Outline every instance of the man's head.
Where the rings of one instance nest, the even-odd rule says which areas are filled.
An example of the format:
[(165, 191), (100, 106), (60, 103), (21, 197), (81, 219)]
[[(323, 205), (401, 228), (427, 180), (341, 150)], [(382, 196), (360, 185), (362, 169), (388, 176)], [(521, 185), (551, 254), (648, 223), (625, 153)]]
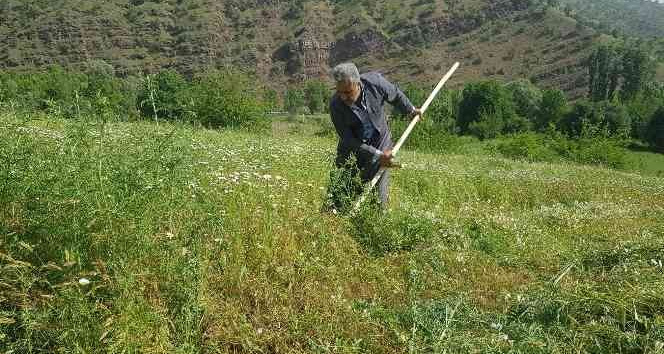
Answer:
[(332, 75), (336, 83), (336, 90), (339, 97), (346, 105), (351, 106), (358, 98), (361, 92), (360, 79), (360, 75), (356, 66), (352, 63), (343, 63), (334, 67), (332, 71)]

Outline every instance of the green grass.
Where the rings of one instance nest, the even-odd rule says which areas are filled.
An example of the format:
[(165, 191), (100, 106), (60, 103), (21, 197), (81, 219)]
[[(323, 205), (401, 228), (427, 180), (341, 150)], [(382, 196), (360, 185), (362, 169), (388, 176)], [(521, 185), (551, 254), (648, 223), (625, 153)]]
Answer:
[(489, 156), (479, 148), (468, 154), (457, 148), (445, 154), (413, 152), (405, 148), (400, 158), (405, 167), (392, 173), (390, 212), (381, 215), (366, 211), (353, 219), (320, 212), (335, 148), (334, 137), (318, 129), (278, 121), (269, 135), (238, 131), (213, 131), (172, 124), (75, 122), (1, 113), (0, 122), (0, 349), (18, 352), (118, 352), (183, 353), (284, 352), (595, 353), (657, 353), (664, 345), (664, 248), (664, 179), (655, 176), (563, 162), (529, 163)]
[(632, 152), (632, 158), (636, 161), (635, 164), (642, 173), (650, 174), (657, 176), (664, 176), (664, 154), (660, 154), (656, 153), (640, 151)]

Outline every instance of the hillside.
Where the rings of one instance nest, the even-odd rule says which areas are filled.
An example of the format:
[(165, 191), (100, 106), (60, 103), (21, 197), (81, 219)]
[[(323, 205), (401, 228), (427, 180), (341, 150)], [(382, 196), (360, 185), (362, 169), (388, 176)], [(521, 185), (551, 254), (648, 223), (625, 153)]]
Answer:
[(558, 0), (566, 8), (566, 12), (571, 13), (575, 12), (591, 21), (595, 22), (594, 26), (600, 27), (609, 32), (615, 29), (628, 35), (644, 38), (660, 38), (664, 37), (664, 2), (660, 0)]
[(49, 117), (25, 117), (7, 110), (0, 113), (0, 347), (10, 352), (291, 353), (332, 352), (346, 353), (467, 352), (582, 353), (659, 352), (664, 342), (664, 282), (662, 276), (664, 224), (664, 178), (565, 163), (526, 163), (490, 156), (476, 146), (461, 146), (441, 154), (422, 154), (404, 149), (401, 169), (393, 172), (391, 211), (383, 216), (366, 211), (354, 219), (321, 212), (335, 141), (299, 124), (275, 124), (271, 134), (198, 129), (187, 125), (60, 120)]
[(574, 98), (585, 91), (585, 70), (580, 66), (596, 39), (595, 33), (558, 11), (533, 1), (502, 0), (444, 1), (440, 0), (376, 1), (240, 1), (236, 0), (148, 1), (115, 0), (102, 2), (75, 0), (5, 0), (0, 5), (0, 18), (7, 19), (0, 24), (0, 69), (25, 70), (54, 63), (79, 67), (89, 60), (102, 59), (111, 63), (122, 76), (172, 67), (190, 75), (207, 67), (233, 65), (248, 69), (276, 88), (286, 82), (294, 82), (313, 77), (325, 77), (330, 65), (347, 60), (357, 61), (365, 69), (379, 69), (404, 82), (430, 83), (453, 61), (461, 60), (464, 65), (455, 80), (459, 82), (488, 77), (504, 80), (531, 78), (545, 86), (561, 87)]

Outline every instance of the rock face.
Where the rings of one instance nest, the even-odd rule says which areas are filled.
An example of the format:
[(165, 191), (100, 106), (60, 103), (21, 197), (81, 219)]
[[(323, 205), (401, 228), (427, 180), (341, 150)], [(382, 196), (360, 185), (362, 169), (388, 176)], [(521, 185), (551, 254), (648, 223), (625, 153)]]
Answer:
[(350, 60), (366, 53), (380, 54), (384, 51), (387, 45), (387, 41), (385, 37), (375, 30), (370, 29), (360, 33), (350, 32), (338, 40), (334, 47), (335, 48), (331, 56), (331, 62), (336, 64), (341, 62)]
[(335, 42), (323, 42), (313, 39), (302, 39), (290, 45), (290, 61), (289, 66), (291, 75), (299, 80), (305, 80), (324, 77), (328, 73), (328, 69), (330, 60), (330, 53), (335, 46)]

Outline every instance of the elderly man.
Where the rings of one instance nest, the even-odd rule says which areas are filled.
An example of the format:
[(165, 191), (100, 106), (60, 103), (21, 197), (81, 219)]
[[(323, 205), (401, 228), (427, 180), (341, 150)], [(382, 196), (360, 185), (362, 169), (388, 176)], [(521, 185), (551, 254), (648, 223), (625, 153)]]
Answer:
[[(386, 101), (392, 105), (399, 111), (412, 117), (420, 113), (419, 109), (415, 107), (398, 87), (388, 81), (380, 74), (376, 72), (371, 72), (360, 75), (356, 66), (351, 63), (344, 63), (336, 66), (332, 71), (332, 75), (336, 83), (336, 92), (331, 101), (330, 106), (331, 118), (339, 138), (337, 150), (336, 167), (343, 168), (351, 154), (355, 156), (361, 179), (364, 183), (371, 180), (381, 167), (392, 167), (392, 141), (389, 127), (383, 109), (383, 105)], [(389, 174), (387, 170), (377, 184), (379, 196), (382, 208), (387, 207), (388, 197)], [(334, 195), (332, 200), (338, 200)]]

